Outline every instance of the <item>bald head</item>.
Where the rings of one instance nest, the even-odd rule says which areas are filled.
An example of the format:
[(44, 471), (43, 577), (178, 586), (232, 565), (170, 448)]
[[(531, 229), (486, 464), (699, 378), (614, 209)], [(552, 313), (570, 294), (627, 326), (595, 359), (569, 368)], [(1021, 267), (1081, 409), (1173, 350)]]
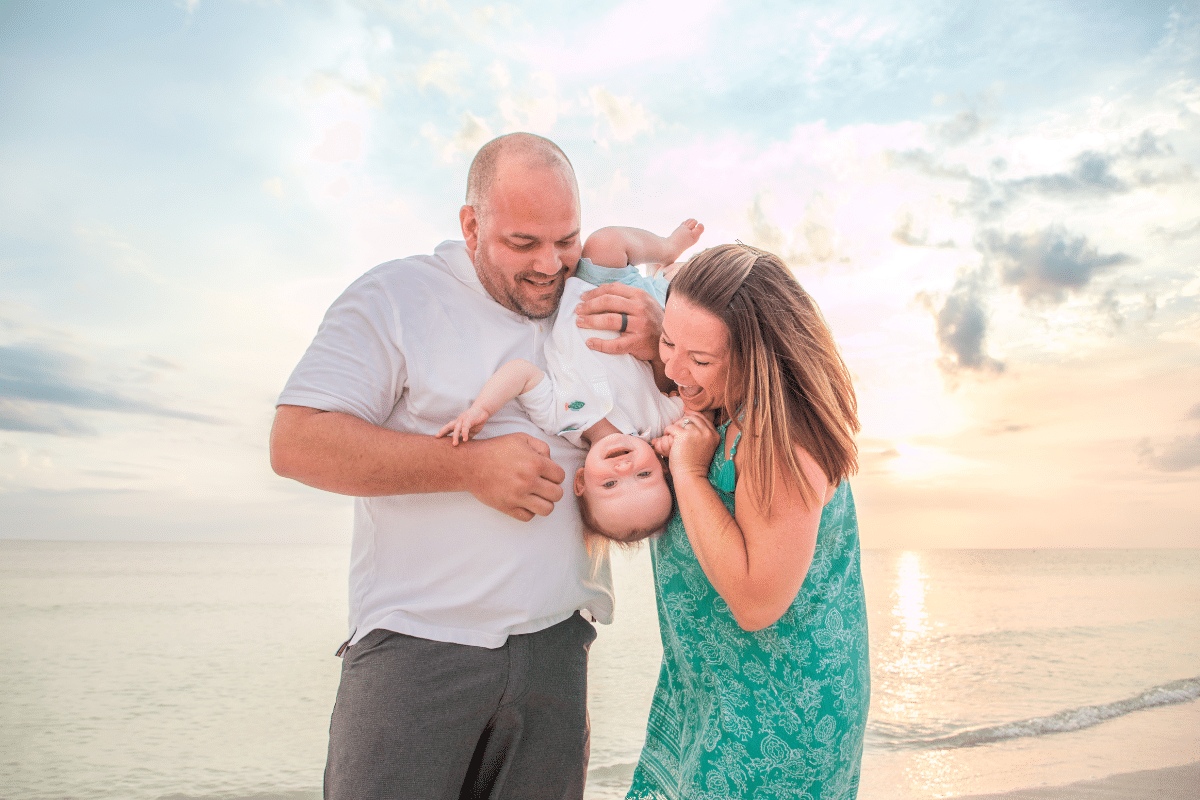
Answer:
[(534, 171), (552, 169), (562, 173), (578, 198), (578, 190), (573, 168), (568, 158), (558, 146), (546, 138), (529, 133), (518, 132), (498, 137), (484, 145), (475, 156), (468, 174), (466, 197), (466, 204), (475, 208), (477, 214), (485, 214), (497, 177), (509, 167), (522, 171)]
[(504, 307), (530, 318), (542, 319), (555, 314), (567, 278), (573, 273), (581, 255), (579, 193), (573, 170), (564, 153), (549, 140), (527, 133), (516, 133), (491, 141), (479, 151), (470, 169), (466, 204), (460, 209), (460, 222), (467, 252), (474, 265), (478, 279), (489, 295)]

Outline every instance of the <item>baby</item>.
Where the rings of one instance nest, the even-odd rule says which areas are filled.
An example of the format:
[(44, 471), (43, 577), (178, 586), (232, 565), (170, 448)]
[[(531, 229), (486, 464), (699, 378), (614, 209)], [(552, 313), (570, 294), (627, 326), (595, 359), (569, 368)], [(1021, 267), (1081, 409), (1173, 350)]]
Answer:
[[(578, 329), (573, 313), (559, 313), (544, 349), (549, 376), (531, 362), (518, 359), (506, 363), (488, 380), (471, 407), (441, 429), (437, 436), (452, 436), (455, 445), (477, 433), (489, 417), (515, 397), (532, 421), (548, 433), (562, 436), (581, 448), (586, 440), (589, 452), (573, 483), (586, 531), (624, 544), (633, 544), (663, 529), (672, 512), (672, 499), (660, 461), (648, 442), (683, 414), (682, 400), (665, 396), (657, 389), (650, 366), (631, 355), (608, 355), (588, 349), (584, 341), (589, 337), (612, 338), (617, 332)], [(634, 267), (641, 264), (670, 265), (700, 238), (704, 226), (688, 219), (666, 238), (635, 228), (610, 227), (594, 232), (585, 242), (576, 276), (567, 280), (559, 309), (573, 309), (582, 294), (599, 284), (620, 281), (646, 290), (661, 303), (665, 300), (666, 279), (643, 277)]]

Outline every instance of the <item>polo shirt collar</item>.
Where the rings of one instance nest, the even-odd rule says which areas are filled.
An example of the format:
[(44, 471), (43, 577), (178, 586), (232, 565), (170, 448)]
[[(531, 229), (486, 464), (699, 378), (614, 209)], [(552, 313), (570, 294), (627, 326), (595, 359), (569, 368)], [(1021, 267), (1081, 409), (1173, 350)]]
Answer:
[(434, 253), (446, 266), (448, 272), (465, 285), (481, 295), (495, 302), (479, 280), (473, 263), (465, 245), (465, 241), (459, 240), (447, 240), (438, 245)]
[(435, 254), (445, 266), (445, 270), (465, 286), (473, 290), (492, 304), (498, 312), (516, 321), (538, 326), (543, 321), (534, 320), (507, 308), (496, 301), (479, 280), (475, 267), (462, 240), (446, 240), (435, 248)]

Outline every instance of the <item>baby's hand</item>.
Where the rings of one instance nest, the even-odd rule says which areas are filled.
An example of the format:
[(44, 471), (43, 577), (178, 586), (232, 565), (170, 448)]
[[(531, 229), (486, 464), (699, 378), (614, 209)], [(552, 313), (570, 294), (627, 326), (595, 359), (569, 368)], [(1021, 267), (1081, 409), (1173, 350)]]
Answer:
[(674, 438), (672, 434), (666, 434), (651, 440), (651, 446), (660, 457), (665, 458), (669, 458), (670, 453)]
[(485, 422), (489, 419), (490, 415), (483, 407), (473, 403), (472, 406), (461, 414), (453, 421), (444, 426), (437, 434), (438, 438), (453, 434), (453, 446), (455, 446), (460, 442), (468, 441), (471, 436), (478, 434)]

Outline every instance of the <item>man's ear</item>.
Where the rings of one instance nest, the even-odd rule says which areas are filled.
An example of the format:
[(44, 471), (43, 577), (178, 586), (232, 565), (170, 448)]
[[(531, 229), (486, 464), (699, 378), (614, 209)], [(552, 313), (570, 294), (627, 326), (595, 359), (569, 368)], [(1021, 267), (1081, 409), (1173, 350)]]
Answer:
[(474, 207), (470, 205), (463, 205), (460, 210), (460, 224), (467, 248), (473, 261), (478, 243), (479, 229), (479, 221)]
[(581, 496), (584, 492), (584, 468), (580, 467), (575, 474), (573, 485), (574, 487), (574, 492), (576, 496)]

